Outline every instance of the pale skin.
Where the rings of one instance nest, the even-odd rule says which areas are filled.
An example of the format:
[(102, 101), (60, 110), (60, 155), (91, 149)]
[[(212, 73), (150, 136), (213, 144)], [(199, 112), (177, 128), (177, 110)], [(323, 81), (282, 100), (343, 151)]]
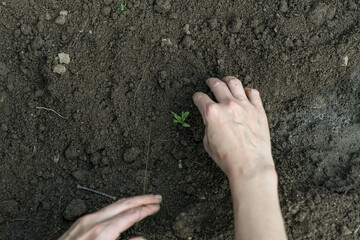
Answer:
[[(248, 240), (246, 239), (269, 240), (273, 239), (280, 240), (287, 239), (283, 219), (281, 214), (277, 188), (278, 182), (271, 151), (270, 136), (266, 114), (258, 91), (254, 89), (243, 88), (241, 81), (234, 77), (229, 76), (222, 79), (210, 78), (206, 82), (214, 94), (217, 102), (213, 101), (208, 95), (198, 92), (193, 95), (193, 100), (200, 112), (205, 126), (204, 147), (211, 157), (226, 175), (229, 180), (233, 201), (235, 232), (235, 239)], [(161, 196), (146, 195), (132, 198), (122, 199), (106, 207), (99, 211), (82, 217), (74, 223), (71, 227), (59, 240), (86, 239), (97, 239), (114, 240), (118, 238), (120, 234), (137, 222), (155, 213), (160, 210)], [(142, 237), (137, 237), (132, 240), (145, 239)]]

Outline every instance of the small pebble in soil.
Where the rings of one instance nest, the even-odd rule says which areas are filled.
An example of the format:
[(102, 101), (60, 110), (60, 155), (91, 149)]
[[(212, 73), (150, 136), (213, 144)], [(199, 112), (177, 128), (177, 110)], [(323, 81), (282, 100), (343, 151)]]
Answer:
[(20, 28), (21, 32), (25, 35), (29, 35), (31, 32), (31, 26), (27, 24), (22, 24)]
[(6, 214), (13, 215), (17, 213), (18, 211), (18, 203), (14, 200), (5, 200), (7, 201), (3, 201), (0, 206), (0, 211), (2, 214)]
[(185, 34), (190, 35), (191, 34), (190, 29), (190, 25), (189, 24), (185, 24), (184, 28), (183, 29), (185, 33)]
[(310, 13), (308, 17), (309, 21), (313, 23), (318, 26), (324, 23), (329, 7), (327, 4), (323, 3), (320, 3), (316, 5)]
[(141, 152), (141, 150), (140, 149), (136, 147), (132, 147), (132, 148), (127, 149), (123, 157), (125, 162), (129, 162), (128, 163), (132, 162), (138, 157)]
[(236, 18), (232, 20), (229, 25), (229, 31), (232, 33), (238, 33), (240, 30), (242, 26), (242, 22), (243, 23), (241, 19), (240, 18)]
[(70, 63), (70, 59), (69, 54), (62, 52), (58, 54), (60, 65), (61, 63), (68, 64)]
[(345, 225), (343, 225), (343, 227), (342, 225), (340, 229), (341, 235), (346, 236), (352, 234), (352, 231)]
[(79, 170), (74, 172), (73, 171), (72, 176), (78, 181), (84, 181), (86, 180), (86, 176), (85, 176), (84, 172), (83, 172)]
[(181, 45), (182, 43), (182, 46), (186, 49), (190, 48), (194, 43), (194, 42), (190, 36), (185, 36), (183, 39)]
[(4, 132), (7, 132), (8, 130), (8, 128), (6, 124), (1, 124), (1, 125), (0, 129)]
[(80, 199), (73, 199), (66, 208), (63, 214), (63, 215), (65, 219), (70, 221), (74, 220), (83, 215), (87, 211), (87, 207), (84, 201)]
[(59, 16), (55, 19), (55, 23), (59, 25), (64, 25), (66, 21), (66, 16), (65, 15), (61, 15)]
[(349, 57), (348, 56), (344, 56), (342, 59), (342, 63), (341, 66), (346, 67), (347, 66), (349, 61)]
[(279, 10), (284, 13), (288, 11), (288, 4), (286, 0), (282, 0), (280, 4)]
[(52, 18), (50, 14), (51, 13), (46, 13), (45, 18), (47, 21), (51, 20)]
[(61, 12), (60, 10), (60, 15), (67, 16), (68, 15), (68, 11), (66, 10), (62, 10)]
[(44, 40), (41, 38), (43, 37), (37, 36), (34, 40), (32, 44), (33, 49), (37, 50), (41, 48), (44, 44)]
[(111, 10), (112, 9), (108, 6), (104, 6), (102, 9), (102, 13), (106, 16), (110, 14)]
[(58, 64), (53, 67), (53, 72), (59, 74), (64, 74), (66, 72), (66, 68), (65, 66), (61, 64)]
[(113, 1), (114, 0), (104, 0), (104, 4), (106, 5), (110, 5)]
[(44, 31), (44, 22), (43, 21), (39, 21), (37, 25), (37, 29), (40, 33)]
[(155, 10), (160, 13), (164, 13), (168, 12), (171, 8), (171, 1), (169, 0), (158, 0), (156, 1)]
[(216, 18), (213, 18), (209, 20), (208, 24), (210, 29), (213, 30), (218, 26), (218, 22)]
[(90, 162), (94, 165), (96, 166), (97, 165), (100, 163), (100, 159), (101, 157), (99, 152), (95, 152), (94, 155), (93, 153), (90, 159)]

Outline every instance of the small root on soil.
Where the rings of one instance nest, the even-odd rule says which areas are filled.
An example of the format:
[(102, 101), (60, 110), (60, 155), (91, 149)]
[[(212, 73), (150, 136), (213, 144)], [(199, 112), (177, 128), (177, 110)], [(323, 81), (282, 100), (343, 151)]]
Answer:
[(50, 111), (54, 113), (60, 117), (64, 119), (68, 119), (67, 118), (63, 116), (54, 110), (49, 108), (43, 107), (35, 107), (38, 109)]
[(143, 189), (143, 194), (145, 194), (147, 182), (148, 169), (149, 157), (149, 153), (151, 137), (151, 126), (150, 124), (149, 131), (148, 139), (147, 143), (146, 160), (146, 164), (144, 180)]

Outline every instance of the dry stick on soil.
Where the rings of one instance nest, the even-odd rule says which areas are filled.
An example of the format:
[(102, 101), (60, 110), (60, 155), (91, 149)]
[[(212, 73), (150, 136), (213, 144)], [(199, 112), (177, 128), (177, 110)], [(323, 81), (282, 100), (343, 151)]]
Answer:
[(151, 138), (151, 126), (150, 124), (148, 139), (147, 143), (146, 160), (146, 164), (144, 180), (143, 189), (143, 194), (145, 194), (147, 182), (148, 169), (149, 157), (150, 142)]
[(355, 236), (360, 230), (360, 224), (358, 227), (354, 232)]
[(134, 95), (134, 99), (133, 103), (135, 104), (136, 98), (137, 93), (140, 88), (140, 87), (143, 82), (145, 78), (145, 75), (146, 71), (148, 68), (151, 62), (151, 58), (150, 60), (144, 68), (143, 70), (141, 79), (139, 84), (138, 85), (136, 90), (135, 91)]
[(50, 111), (54, 113), (60, 117), (64, 119), (68, 119), (67, 118), (63, 116), (54, 110), (49, 108), (43, 107), (37, 107), (35, 108), (40, 109)]
[(351, 176), (344, 171), (340, 168), (338, 168), (339, 170), (353, 181), (354, 181), (355, 184), (356, 182), (354, 178), (351, 177), (353, 176)]
[(20, 218), (18, 219), (14, 219), (10, 221), (29, 221), (34, 222), (39, 224), (39, 222), (35, 220), (31, 219), (24, 219)]
[(81, 189), (89, 191), (103, 196), (113, 199), (115, 202), (116, 198), (116, 197), (109, 195), (99, 191), (87, 188), (82, 186), (78, 184), (77, 187), (79, 189)]

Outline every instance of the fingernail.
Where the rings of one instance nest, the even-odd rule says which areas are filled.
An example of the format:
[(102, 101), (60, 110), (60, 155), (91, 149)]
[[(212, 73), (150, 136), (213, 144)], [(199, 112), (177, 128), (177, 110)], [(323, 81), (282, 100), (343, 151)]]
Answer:
[(161, 199), (162, 199), (162, 196), (160, 195), (155, 195), (156, 198)]

